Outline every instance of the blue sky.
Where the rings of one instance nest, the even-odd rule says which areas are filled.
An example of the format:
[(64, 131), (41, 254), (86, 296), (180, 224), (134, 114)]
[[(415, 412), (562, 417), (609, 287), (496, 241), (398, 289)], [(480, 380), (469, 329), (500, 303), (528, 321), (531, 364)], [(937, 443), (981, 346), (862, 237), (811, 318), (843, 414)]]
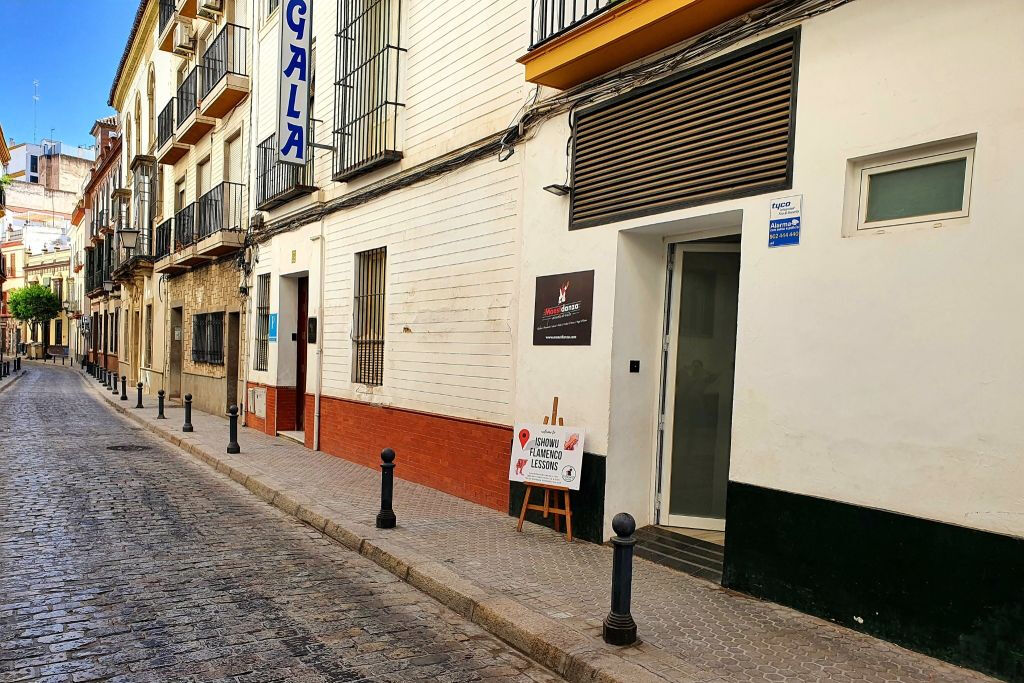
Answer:
[(73, 144), (92, 144), (89, 130), (96, 119), (113, 113), (106, 103), (112, 81), (138, 6), (138, 0), (0, 0), (0, 49), (4, 58), (0, 70), (0, 122), (8, 139), (14, 137), (18, 142), (31, 141), (33, 134), (33, 80), (39, 80), (37, 139), (48, 138), (53, 127), (54, 138)]

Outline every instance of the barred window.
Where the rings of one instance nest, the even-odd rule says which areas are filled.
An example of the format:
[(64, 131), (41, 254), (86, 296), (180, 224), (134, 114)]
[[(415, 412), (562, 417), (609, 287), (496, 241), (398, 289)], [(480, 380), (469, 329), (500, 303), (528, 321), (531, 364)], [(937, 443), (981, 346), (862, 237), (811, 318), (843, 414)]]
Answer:
[(256, 337), (254, 360), (254, 370), (261, 371), (266, 371), (268, 367), (269, 335), (269, 325), (270, 311), (269, 307), (270, 295), (270, 274), (260, 274), (257, 279)]
[(370, 385), (381, 385), (383, 381), (384, 351), (386, 247), (356, 253), (353, 334), (353, 382)]
[(153, 308), (151, 304), (147, 304), (145, 312), (146, 316), (145, 345), (145, 367), (152, 367), (153, 359)]
[(192, 361), (221, 365), (224, 363), (223, 340), (223, 327), (224, 313), (193, 314), (192, 339)]
[(268, 9), (267, 11), (268, 15), (272, 13), (277, 8), (280, 3), (280, 0), (268, 0)]
[(335, 143), (334, 180), (342, 181), (400, 159), (402, 154), (398, 138), (398, 116), (403, 104), (399, 98), (402, 48), (400, 26), (401, 0), (339, 0), (336, 41), (335, 119), (334, 133)]

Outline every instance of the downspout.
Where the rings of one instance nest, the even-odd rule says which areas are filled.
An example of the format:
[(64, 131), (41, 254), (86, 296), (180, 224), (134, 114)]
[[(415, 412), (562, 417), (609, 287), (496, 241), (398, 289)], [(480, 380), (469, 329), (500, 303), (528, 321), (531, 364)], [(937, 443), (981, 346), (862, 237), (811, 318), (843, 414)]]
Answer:
[(320, 232), (318, 237), (320, 262), (319, 267), (319, 283), (317, 317), (317, 343), (316, 347), (317, 367), (317, 378), (315, 396), (313, 450), (320, 451), (321, 398), (322, 394), (323, 370), (324, 306), (325, 260), (324, 218), (320, 218)]

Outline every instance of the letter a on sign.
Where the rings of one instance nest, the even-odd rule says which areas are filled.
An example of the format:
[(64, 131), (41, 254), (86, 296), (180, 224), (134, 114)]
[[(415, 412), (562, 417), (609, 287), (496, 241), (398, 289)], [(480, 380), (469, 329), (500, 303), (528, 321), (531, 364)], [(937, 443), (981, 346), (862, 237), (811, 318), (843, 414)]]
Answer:
[(303, 166), (308, 161), (309, 149), (308, 143), (309, 117), (308, 105), (309, 97), (309, 84), (312, 0), (284, 0), (282, 10), (279, 71), (278, 121), (276, 138), (279, 162)]

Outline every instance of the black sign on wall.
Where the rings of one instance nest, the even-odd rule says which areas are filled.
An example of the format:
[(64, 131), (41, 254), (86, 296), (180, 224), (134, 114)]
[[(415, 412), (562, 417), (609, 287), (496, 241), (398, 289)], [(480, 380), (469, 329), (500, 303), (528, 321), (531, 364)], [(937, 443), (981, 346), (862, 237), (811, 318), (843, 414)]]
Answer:
[(594, 270), (538, 277), (536, 283), (534, 328), (533, 345), (572, 345), (589, 346), (591, 341), (594, 280)]

